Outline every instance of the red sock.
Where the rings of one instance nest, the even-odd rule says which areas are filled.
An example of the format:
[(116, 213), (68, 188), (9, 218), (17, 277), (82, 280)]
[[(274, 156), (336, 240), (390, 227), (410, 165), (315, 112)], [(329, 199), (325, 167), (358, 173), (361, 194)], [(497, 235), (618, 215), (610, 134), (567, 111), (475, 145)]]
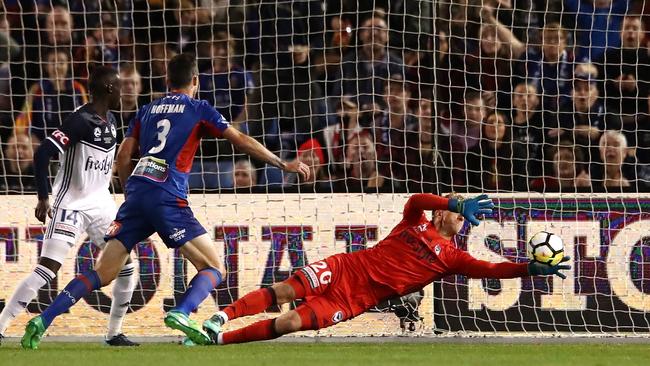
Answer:
[(254, 315), (262, 312), (276, 303), (276, 298), (274, 290), (269, 287), (256, 290), (239, 299), (227, 307), (223, 310), (227, 315), (229, 320), (235, 319), (244, 316)]
[(282, 335), (275, 332), (274, 325), (275, 319), (267, 319), (255, 323), (240, 329), (223, 333), (220, 336), (219, 344), (229, 344), (268, 340), (277, 338)]

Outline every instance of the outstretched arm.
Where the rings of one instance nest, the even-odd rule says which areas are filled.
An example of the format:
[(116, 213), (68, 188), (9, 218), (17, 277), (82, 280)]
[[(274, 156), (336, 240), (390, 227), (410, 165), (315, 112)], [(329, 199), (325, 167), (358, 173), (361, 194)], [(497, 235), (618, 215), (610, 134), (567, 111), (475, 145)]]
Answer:
[(310, 171), (308, 166), (296, 160), (291, 162), (284, 161), (267, 149), (260, 143), (258, 141), (234, 128), (228, 127), (222, 133), (223, 137), (227, 139), (239, 150), (244, 153), (249, 155), (254, 158), (281, 169), (288, 172), (299, 173), (305, 181), (309, 178)]
[(475, 226), (479, 224), (479, 220), (475, 215), (481, 215), (490, 214), (494, 205), (487, 195), (481, 195), (475, 198), (466, 199), (458, 198), (452, 198), (448, 199), (443, 197), (432, 194), (415, 194), (410, 197), (405, 206), (403, 214), (405, 220), (412, 221), (419, 219), (425, 210), (447, 210), (462, 214), (471, 224)]
[(494, 278), (503, 279), (529, 276), (548, 275), (557, 275), (564, 280), (565, 275), (559, 271), (563, 270), (568, 270), (572, 266), (561, 263), (569, 261), (571, 257), (565, 256), (560, 264), (553, 266), (532, 261), (527, 263), (502, 262), (496, 263), (480, 260), (473, 257), (466, 252), (455, 248), (455, 252), (452, 256), (452, 262), (450, 267), (451, 273), (464, 275), (470, 278)]

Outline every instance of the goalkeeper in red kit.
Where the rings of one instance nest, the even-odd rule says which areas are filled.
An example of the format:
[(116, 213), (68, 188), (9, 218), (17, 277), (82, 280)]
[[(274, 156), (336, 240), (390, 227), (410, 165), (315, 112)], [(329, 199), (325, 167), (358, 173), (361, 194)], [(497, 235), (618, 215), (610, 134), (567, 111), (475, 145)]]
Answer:
[[(373, 247), (366, 250), (335, 255), (302, 268), (286, 281), (251, 292), (205, 321), (203, 325), (215, 344), (230, 344), (273, 339), (292, 332), (324, 328), (355, 317), (385, 300), (417, 291), (434, 281), (449, 275), (459, 274), (472, 278), (512, 278), (533, 275), (557, 275), (564, 278), (560, 270), (570, 269), (570, 265), (562, 264), (552, 266), (535, 262), (525, 263), (502, 262), (495, 263), (479, 260), (454, 246), (452, 239), (462, 228), (466, 219), (473, 225), (478, 225), (483, 215), (490, 214), (494, 205), (486, 194), (468, 200), (454, 194), (447, 198), (429, 194), (415, 194), (409, 199), (404, 208), (402, 221), (386, 237)], [(291, 302), (298, 299), (304, 300), (298, 307), (274, 319), (263, 320), (237, 330), (221, 332), (221, 326), (229, 320), (262, 312), (272, 305), (279, 305)], [(433, 210), (432, 221), (426, 217), (425, 211)]]

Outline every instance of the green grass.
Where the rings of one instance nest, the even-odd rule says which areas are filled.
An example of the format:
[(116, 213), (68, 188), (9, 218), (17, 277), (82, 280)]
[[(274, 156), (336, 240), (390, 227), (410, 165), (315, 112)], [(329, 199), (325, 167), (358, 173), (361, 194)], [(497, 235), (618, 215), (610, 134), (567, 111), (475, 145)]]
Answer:
[(389, 365), (411, 366), (416, 365), (438, 366), (469, 365), (521, 366), (556, 365), (582, 366), (609, 365), (621, 366), (628, 365), (640, 366), (650, 364), (650, 344), (607, 344), (608, 340), (603, 340), (602, 344), (466, 344), (428, 343), (263, 343), (222, 347), (187, 347), (171, 344), (147, 344), (135, 349), (117, 349), (90, 343), (76, 344), (43, 342), (40, 349), (35, 351), (24, 351), (16, 344), (6, 344), (0, 347), (0, 366), (15, 366), (25, 365), (36, 366), (72, 365), (76, 366), (131, 365), (142, 366), (151, 365), (158, 366), (201, 365), (210, 366), (275, 365), (288, 366), (361, 365), (366, 366)]

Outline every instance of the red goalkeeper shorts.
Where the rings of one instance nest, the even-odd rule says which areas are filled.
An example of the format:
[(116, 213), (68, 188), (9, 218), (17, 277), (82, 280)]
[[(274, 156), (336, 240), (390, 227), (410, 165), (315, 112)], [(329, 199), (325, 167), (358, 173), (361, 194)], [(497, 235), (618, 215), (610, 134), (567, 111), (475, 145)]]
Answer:
[(338, 323), (355, 317), (361, 314), (378, 303), (375, 290), (369, 281), (364, 270), (345, 254), (339, 254), (311, 264), (303, 268), (294, 274), (294, 279), (300, 282), (305, 290), (304, 302), (295, 309), (301, 317), (303, 330), (313, 330), (328, 327)]

